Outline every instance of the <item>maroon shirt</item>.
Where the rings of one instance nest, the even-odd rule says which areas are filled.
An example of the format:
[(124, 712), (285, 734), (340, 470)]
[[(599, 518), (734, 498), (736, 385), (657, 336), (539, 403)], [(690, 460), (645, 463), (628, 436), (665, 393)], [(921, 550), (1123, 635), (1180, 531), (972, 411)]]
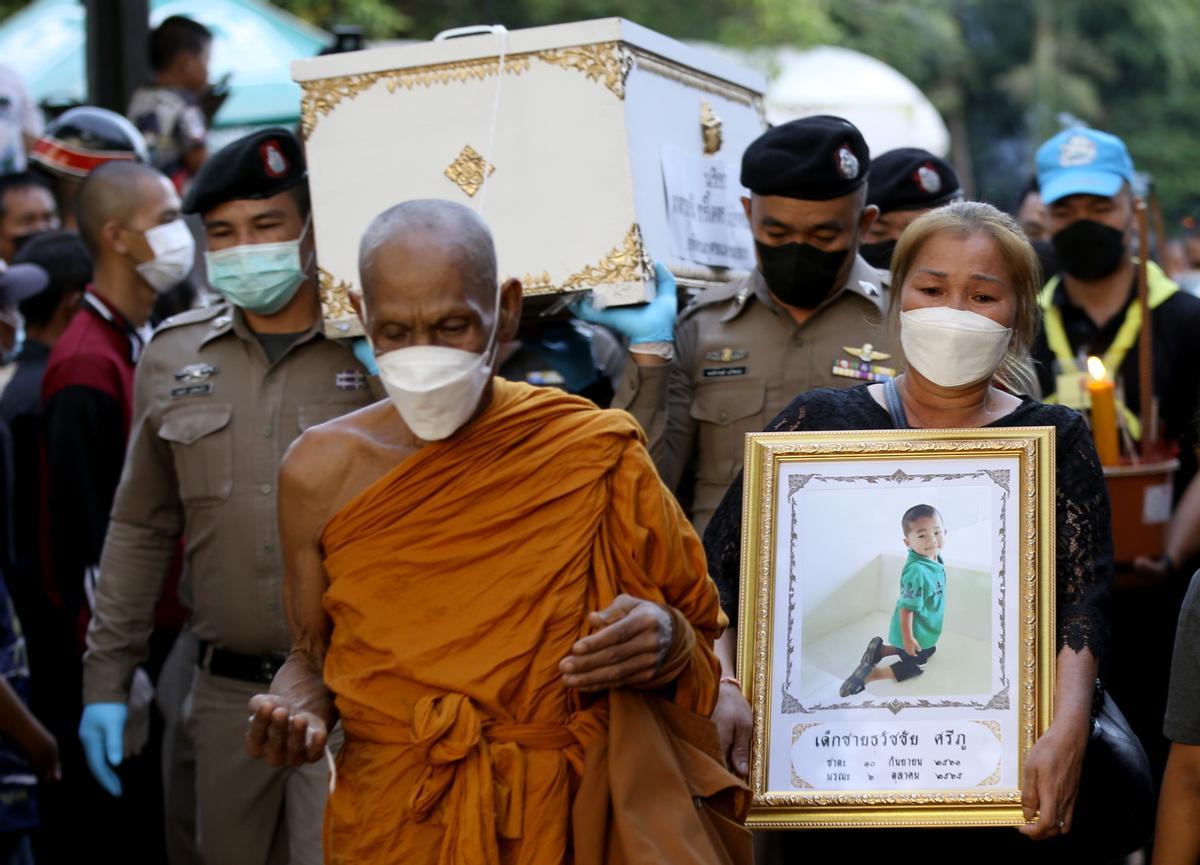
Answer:
[(84, 580), (86, 568), (98, 564), (112, 503), (123, 466), (126, 443), (131, 426), (136, 364), (143, 342), (131, 324), (107, 300), (89, 290), (85, 293), (81, 312), (75, 316), (52, 350), (42, 385), (44, 454), (46, 459), (43, 532), (51, 591), (72, 619), (84, 609)]

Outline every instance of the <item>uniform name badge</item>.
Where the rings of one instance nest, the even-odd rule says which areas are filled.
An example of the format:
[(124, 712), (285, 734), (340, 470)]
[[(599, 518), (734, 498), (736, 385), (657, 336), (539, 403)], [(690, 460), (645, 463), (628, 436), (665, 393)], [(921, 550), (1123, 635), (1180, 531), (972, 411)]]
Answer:
[(1078, 411), (1085, 411), (1090, 409), (1090, 396), (1086, 386), (1087, 375), (1076, 371), (1059, 373), (1056, 378), (1056, 395), (1058, 403)]

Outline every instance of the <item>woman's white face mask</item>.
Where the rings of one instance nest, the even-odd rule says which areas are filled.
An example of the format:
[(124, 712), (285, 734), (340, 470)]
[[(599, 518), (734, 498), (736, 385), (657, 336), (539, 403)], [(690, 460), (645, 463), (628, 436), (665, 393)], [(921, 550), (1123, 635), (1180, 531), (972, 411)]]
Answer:
[(500, 291), (497, 287), (493, 321), (487, 344), (481, 354), (443, 346), (414, 346), (386, 352), (376, 357), (381, 382), (404, 421), (417, 437), (425, 441), (439, 441), (449, 437), (468, 421), (478, 406), (485, 387), (492, 376), (495, 363), (500, 312)]
[(991, 377), (1002, 361), (1011, 343), (1012, 330), (981, 314), (945, 306), (934, 306), (907, 311), (900, 313), (900, 333), (902, 347), (908, 364), (927, 380), (940, 387), (953, 388), (979, 382)]

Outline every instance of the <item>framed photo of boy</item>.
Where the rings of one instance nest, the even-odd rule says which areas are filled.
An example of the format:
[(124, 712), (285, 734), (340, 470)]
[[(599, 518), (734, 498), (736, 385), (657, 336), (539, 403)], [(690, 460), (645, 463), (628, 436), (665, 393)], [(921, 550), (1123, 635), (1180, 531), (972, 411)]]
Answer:
[(1054, 429), (1038, 428), (762, 433), (747, 436), (738, 664), (754, 714), (750, 778), (753, 802), (749, 823), (762, 828), (891, 826), (1022, 825), (1020, 798), (1025, 756), (1051, 720), (1054, 679)]

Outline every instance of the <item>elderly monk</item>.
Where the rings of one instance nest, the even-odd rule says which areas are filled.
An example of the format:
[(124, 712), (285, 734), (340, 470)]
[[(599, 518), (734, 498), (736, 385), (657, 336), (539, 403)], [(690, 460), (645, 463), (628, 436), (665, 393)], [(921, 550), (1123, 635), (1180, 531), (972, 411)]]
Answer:
[(634, 419), (556, 390), (493, 379), (497, 343), (516, 338), (523, 296), (517, 280), (498, 285), (495, 253), (488, 227), (469, 209), (444, 201), (410, 201), (383, 212), (369, 227), (360, 245), (361, 298), (354, 299), (390, 398), (307, 432), (293, 445), (281, 467), (279, 510), (285, 567), (285, 600), (295, 646), (268, 693), (252, 699), (248, 749), (274, 764), (321, 760), (328, 732), (339, 716), (345, 732), (325, 827), (326, 862), (557, 865), (571, 860), (570, 815), (587, 745), (606, 733), (608, 688), (659, 689), (678, 705), (707, 717), (715, 704), (719, 668), (710, 647), (725, 625), (700, 545), (686, 518), (659, 479)]

